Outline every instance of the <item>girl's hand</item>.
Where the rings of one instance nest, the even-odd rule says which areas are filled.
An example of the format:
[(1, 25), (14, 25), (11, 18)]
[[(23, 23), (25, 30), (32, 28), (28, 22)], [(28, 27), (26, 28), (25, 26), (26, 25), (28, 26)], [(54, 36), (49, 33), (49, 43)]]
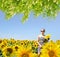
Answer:
[(41, 48), (42, 47), (39, 43), (39, 47)]
[(37, 42), (40, 48), (41, 47), (42, 47), (39, 42)]

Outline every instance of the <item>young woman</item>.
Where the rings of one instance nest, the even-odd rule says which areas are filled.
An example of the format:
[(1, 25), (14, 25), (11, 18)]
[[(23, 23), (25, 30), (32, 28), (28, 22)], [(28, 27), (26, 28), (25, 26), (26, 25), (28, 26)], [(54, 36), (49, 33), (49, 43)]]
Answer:
[(45, 40), (44, 35), (45, 37), (45, 29), (41, 29), (41, 33), (42, 34), (38, 35), (38, 56), (40, 56), (40, 54), (41, 52), (40, 53), (42, 45), (44, 44)]

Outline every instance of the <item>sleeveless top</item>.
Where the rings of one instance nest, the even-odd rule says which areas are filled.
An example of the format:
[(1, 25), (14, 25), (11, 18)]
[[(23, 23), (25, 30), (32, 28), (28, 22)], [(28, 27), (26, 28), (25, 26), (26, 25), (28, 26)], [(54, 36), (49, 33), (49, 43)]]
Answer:
[(45, 40), (45, 38), (43, 38), (43, 35), (40, 35), (38, 36), (40, 41), (38, 42), (42, 45), (43, 45)]

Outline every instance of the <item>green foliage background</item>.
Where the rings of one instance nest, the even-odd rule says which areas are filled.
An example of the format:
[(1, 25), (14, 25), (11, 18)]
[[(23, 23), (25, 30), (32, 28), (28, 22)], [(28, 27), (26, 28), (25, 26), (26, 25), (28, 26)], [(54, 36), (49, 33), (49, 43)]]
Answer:
[(23, 19), (22, 17), (22, 22), (26, 22), (24, 21), (28, 20), (29, 15), (31, 11), (34, 12), (34, 15), (38, 16), (42, 14), (44, 15), (42, 16), (47, 16), (52, 17), (56, 16), (59, 11), (60, 13), (60, 0), (0, 0), (0, 10), (1, 10), (6, 14), (6, 18), (9, 19), (16, 14), (22, 14), (20, 13), (24, 14)]

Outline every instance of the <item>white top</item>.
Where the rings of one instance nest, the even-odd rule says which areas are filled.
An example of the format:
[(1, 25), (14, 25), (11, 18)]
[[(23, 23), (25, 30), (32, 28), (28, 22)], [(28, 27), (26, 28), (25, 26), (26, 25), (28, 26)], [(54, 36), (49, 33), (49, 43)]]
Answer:
[(44, 39), (44, 35), (40, 34), (39, 36), (38, 34), (38, 38), (39, 42), (44, 42), (45, 38)]
[(44, 38), (44, 35), (40, 34), (39, 36), (38, 34), (38, 38)]

